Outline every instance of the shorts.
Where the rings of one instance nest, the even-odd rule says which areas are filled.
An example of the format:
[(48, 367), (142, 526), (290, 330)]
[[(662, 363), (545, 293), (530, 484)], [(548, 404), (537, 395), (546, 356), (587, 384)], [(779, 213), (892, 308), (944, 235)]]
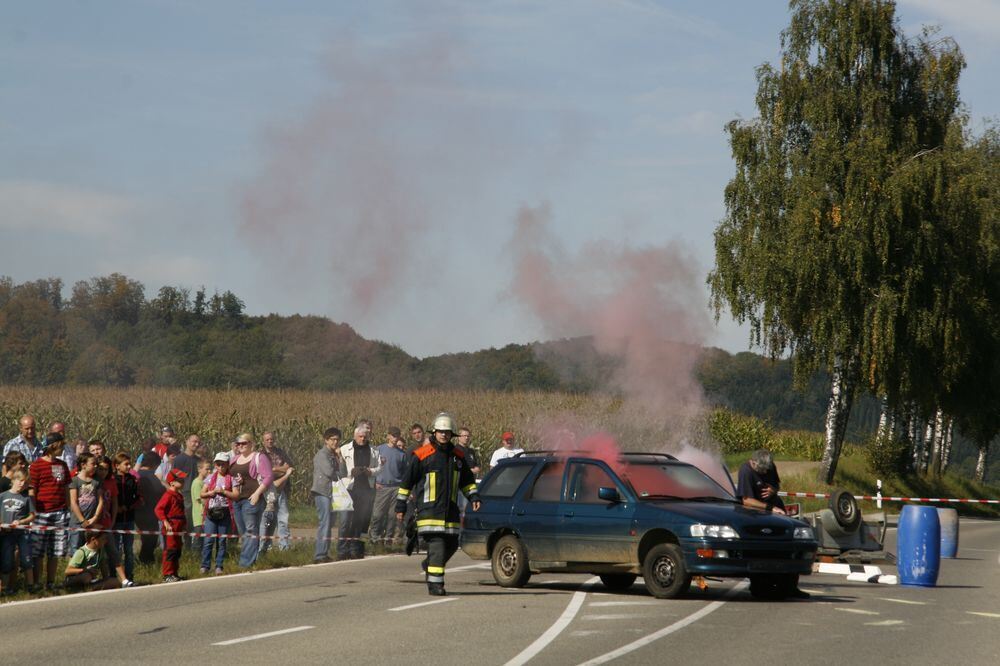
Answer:
[[(56, 557), (66, 557), (68, 548), (68, 532), (64, 529), (46, 530), (42, 531), (33, 529), (33, 556), (37, 559), (43, 556)], [(33, 528), (42, 527), (67, 527), (69, 523), (69, 513), (66, 509), (37, 514), (32, 524)]]

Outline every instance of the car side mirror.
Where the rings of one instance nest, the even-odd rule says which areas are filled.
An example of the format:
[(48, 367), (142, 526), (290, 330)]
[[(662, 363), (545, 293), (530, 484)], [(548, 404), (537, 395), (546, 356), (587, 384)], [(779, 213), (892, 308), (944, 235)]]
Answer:
[(599, 499), (610, 502), (620, 502), (621, 498), (616, 488), (610, 487), (600, 487), (598, 493)]

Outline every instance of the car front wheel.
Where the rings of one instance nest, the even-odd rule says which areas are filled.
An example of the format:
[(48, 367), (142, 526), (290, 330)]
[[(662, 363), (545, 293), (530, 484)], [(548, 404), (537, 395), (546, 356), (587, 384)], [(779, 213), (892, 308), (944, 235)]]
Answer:
[(666, 599), (677, 597), (689, 587), (691, 579), (686, 569), (683, 554), (679, 546), (675, 544), (665, 543), (653, 547), (647, 554), (643, 562), (643, 577), (646, 588), (654, 597)]
[(495, 581), (502, 587), (524, 587), (531, 575), (528, 565), (527, 553), (521, 541), (513, 535), (506, 535), (499, 540), (493, 550), (492, 559), (492, 571)]

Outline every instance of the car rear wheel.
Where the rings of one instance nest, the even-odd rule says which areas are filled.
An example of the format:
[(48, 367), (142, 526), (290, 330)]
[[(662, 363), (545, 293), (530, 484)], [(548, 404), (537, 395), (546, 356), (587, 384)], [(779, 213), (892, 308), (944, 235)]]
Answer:
[(618, 591), (629, 589), (638, 577), (634, 574), (601, 574), (600, 578), (604, 586), (611, 590)]
[(493, 550), (492, 559), (492, 571), (495, 581), (502, 587), (523, 587), (529, 579), (531, 574), (528, 565), (527, 554), (520, 540), (512, 535), (506, 535), (499, 540)]
[(691, 578), (686, 569), (682, 551), (676, 544), (665, 543), (654, 546), (647, 554), (643, 563), (643, 573), (644, 583), (647, 589), (654, 597), (667, 599), (675, 597), (686, 591), (690, 584)]

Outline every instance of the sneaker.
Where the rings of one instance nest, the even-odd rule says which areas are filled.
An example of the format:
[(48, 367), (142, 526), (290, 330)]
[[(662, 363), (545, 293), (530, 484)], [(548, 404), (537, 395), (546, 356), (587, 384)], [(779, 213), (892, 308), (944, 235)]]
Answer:
[(201, 567), (200, 569), (200, 573), (203, 575), (208, 573), (209, 571), (210, 570), (206, 567)]
[(170, 575), (162, 577), (163, 582), (166, 583), (180, 582), (182, 579), (175, 575)]
[(322, 556), (324, 557), (315, 558), (314, 560), (314, 564), (318, 564), (332, 562), (331, 558), (327, 556)]
[(129, 588), (134, 587), (136, 586), (135, 582), (129, 579), (126, 579), (121, 582), (121, 587), (124, 588)]
[(222, 567), (217, 567), (215, 570), (215, 575), (223, 575), (224, 573), (224, 571)]

